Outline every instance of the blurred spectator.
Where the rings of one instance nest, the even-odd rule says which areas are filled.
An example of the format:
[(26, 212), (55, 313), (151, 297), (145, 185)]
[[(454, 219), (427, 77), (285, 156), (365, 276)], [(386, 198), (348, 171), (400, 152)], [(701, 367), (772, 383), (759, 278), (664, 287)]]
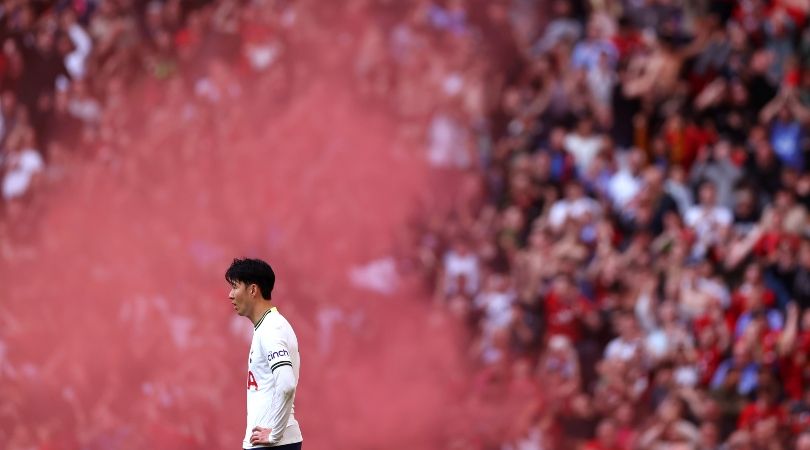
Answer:
[(35, 147), (35, 137), (31, 128), (17, 128), (18, 133), (9, 137), (6, 144), (8, 151), (4, 158), (4, 172), (2, 191), (4, 200), (9, 201), (19, 199), (25, 195), (35, 182), (36, 175), (44, 169), (44, 162), (40, 153)]
[[(808, 248), (807, 211), (810, 188), (803, 127), (807, 122), (807, 9), (761, 2), (697, 4), (666, 2), (597, 2), (584, 11), (576, 1), (553, 1), (535, 39), (517, 42), (525, 54), (520, 75), (510, 78), (493, 102), (492, 153), (481, 161), (492, 201), (481, 208), (481, 217), (509, 222), (526, 233), (526, 240), (504, 240), (496, 236), (474, 248), (482, 271), (487, 271), (497, 255), (505, 255), (520, 302), (539, 306), (543, 314), (536, 376), (554, 391), (550, 414), (561, 424), (559, 429), (536, 428), (521, 439), (522, 448), (555, 448), (547, 442), (561, 442), (572, 448), (790, 448), (808, 424), (787, 426), (802, 414), (802, 399), (808, 391), (807, 357), (798, 349), (803, 320), (810, 317), (806, 277)], [(550, 371), (552, 355), (576, 353), (576, 371)], [(535, 168), (534, 195), (523, 172), (530, 153)], [(473, 229), (452, 218), (447, 228), (469, 232)], [(515, 19), (518, 37), (533, 27)], [(526, 334), (525, 324), (510, 323), (514, 333)], [(483, 321), (473, 327), (474, 334), (483, 334)], [(518, 216), (514, 208), (532, 213)]]

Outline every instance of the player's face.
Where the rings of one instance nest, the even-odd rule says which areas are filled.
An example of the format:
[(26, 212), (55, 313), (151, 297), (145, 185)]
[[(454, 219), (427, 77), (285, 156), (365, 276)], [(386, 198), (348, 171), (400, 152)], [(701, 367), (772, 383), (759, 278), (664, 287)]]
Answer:
[(229, 294), (229, 298), (234, 308), (238, 315), (245, 316), (247, 313), (247, 309), (249, 297), (246, 284), (242, 282), (231, 283), (231, 289)]

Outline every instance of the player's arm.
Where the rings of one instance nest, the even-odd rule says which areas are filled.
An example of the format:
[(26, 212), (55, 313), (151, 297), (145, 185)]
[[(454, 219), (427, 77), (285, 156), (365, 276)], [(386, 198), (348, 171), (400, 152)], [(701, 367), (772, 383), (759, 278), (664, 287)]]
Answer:
[(266, 428), (257, 426), (251, 438), (251, 444), (275, 444), (281, 439), (292, 410), (294, 395), (297, 383), (295, 377), (288, 347), (285, 341), (269, 337), (262, 340), (262, 347), (271, 369), (275, 387), (269, 409), (263, 415), (268, 419), (262, 422), (270, 425)]
[(296, 382), (293, 370), (291, 364), (286, 364), (276, 368), (273, 372), (276, 388), (273, 395), (270, 412), (270, 444), (280, 441), (292, 411), (294, 395), (296, 387)]

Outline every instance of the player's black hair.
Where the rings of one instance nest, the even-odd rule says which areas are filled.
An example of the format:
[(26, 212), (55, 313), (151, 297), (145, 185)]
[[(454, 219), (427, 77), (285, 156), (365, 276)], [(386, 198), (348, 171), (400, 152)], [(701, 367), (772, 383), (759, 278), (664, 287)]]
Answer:
[(263, 260), (246, 258), (243, 259), (235, 258), (225, 273), (225, 280), (232, 284), (238, 282), (242, 282), (247, 285), (256, 284), (259, 288), (263, 298), (267, 300), (271, 299), (271, 295), (275, 281), (275, 275), (270, 265)]

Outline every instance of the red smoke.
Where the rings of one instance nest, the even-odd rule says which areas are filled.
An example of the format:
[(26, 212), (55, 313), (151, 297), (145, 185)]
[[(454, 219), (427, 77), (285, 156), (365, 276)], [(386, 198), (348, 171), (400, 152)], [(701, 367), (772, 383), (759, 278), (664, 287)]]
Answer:
[(130, 152), (72, 167), (73, 175), (36, 196), (31, 217), (15, 225), (12, 253), (0, 268), (2, 291), (0, 339), (8, 349), (0, 364), (0, 438), (12, 449), (33, 443), (49, 448), (173, 449), (192, 445), (210, 449), (239, 448), (245, 425), (245, 372), (250, 324), (243, 318), (234, 318), (222, 274), (233, 256), (265, 257), (275, 268), (278, 279), (274, 299), (293, 324), (301, 342), (302, 370), (296, 405), (307, 449), (445, 448), (474, 423), (467, 423), (462, 406), (465, 387), (461, 349), (453, 334), (454, 324), (431, 309), (420, 284), (403, 278), (395, 294), (385, 295), (350, 284), (351, 268), (392, 256), (422, 200), (438, 195), (431, 187), (421, 148), (399, 138), (394, 120), (357, 102), (346, 84), (322, 79), (298, 95), (286, 110), (272, 109), (243, 96), (238, 117), (220, 117), (227, 124), (217, 132), (189, 126), (180, 131), (199, 137), (158, 141), (149, 129), (132, 144)]

